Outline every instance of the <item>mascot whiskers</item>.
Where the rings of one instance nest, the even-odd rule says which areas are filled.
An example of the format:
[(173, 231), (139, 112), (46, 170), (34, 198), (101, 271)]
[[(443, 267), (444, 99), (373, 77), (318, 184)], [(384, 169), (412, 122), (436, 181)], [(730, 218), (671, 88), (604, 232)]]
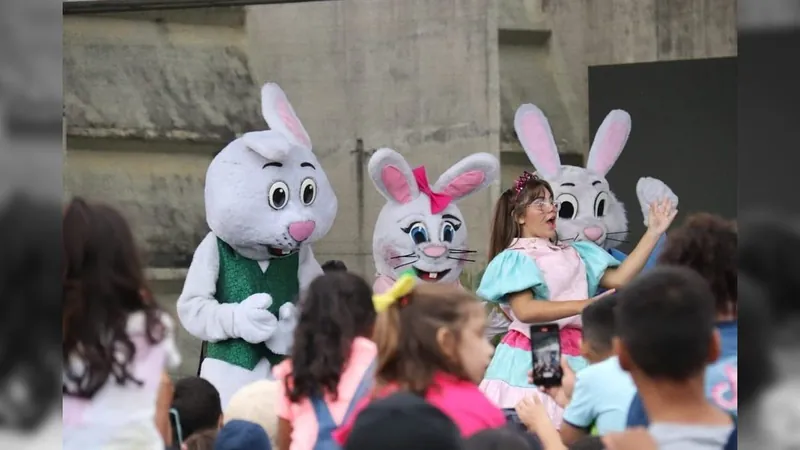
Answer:
[(239, 388), (252, 382), (270, 377), (271, 367), (284, 359), (291, 349), (293, 332), (297, 321), (296, 301), (300, 291), (322, 272), (309, 245), (326, 235), (333, 224), (337, 210), (337, 199), (326, 175), (313, 152), (310, 138), (283, 92), (276, 84), (266, 84), (262, 89), (262, 114), (271, 130), (246, 133), (226, 146), (212, 161), (207, 172), (205, 188), (206, 219), (211, 231), (196, 249), (177, 308), (180, 321), (189, 333), (207, 343), (206, 354), (200, 366), (200, 376), (208, 380), (219, 390), (223, 408)]

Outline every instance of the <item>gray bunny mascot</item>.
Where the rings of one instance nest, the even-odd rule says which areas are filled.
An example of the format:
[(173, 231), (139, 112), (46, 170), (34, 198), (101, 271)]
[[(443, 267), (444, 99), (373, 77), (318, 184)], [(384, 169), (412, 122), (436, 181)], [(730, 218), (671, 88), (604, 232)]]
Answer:
[(201, 362), (200, 375), (218, 388), (223, 409), (238, 389), (254, 381), (271, 378), (271, 368), (285, 358), (291, 349), (293, 332), (297, 322), (296, 301), (301, 290), (323, 272), (309, 245), (325, 236), (332, 227), (337, 211), (337, 198), (325, 173), (313, 152), (310, 138), (280, 87), (275, 84), (265, 84), (262, 89), (262, 113), (271, 130), (246, 133), (226, 146), (211, 162), (207, 172), (205, 187), (206, 218), (211, 231), (196, 249), (177, 307), (179, 319), (189, 333), (207, 343), (206, 356)]

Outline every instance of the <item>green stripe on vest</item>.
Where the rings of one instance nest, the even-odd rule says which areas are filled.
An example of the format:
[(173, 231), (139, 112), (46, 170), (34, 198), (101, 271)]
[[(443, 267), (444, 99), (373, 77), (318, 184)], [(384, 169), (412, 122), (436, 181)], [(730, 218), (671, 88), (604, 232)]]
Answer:
[[(299, 292), (298, 270), (299, 264), (299, 253), (280, 258), (271, 259), (267, 271), (263, 272), (257, 261), (248, 259), (238, 254), (227, 244), (217, 238), (219, 254), (219, 268), (216, 286), (216, 298), (220, 303), (237, 304), (255, 293), (269, 293), (274, 301), (268, 310), (277, 317), (280, 306), (295, 300)], [(252, 371), (262, 358), (266, 358), (273, 367), (286, 357), (274, 353), (263, 344), (252, 344), (240, 339), (231, 339), (213, 343), (209, 342), (207, 346), (207, 357), (223, 361)]]

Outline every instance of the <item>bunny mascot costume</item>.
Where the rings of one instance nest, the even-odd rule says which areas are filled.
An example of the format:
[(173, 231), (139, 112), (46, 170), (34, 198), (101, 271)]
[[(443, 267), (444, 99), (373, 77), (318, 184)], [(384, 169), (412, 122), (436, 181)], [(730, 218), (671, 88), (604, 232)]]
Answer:
[(477, 153), (463, 159), (442, 174), (433, 186), (429, 185), (425, 167), (421, 166), (412, 170), (404, 158), (397, 152), (385, 148), (377, 151), (370, 159), (368, 168), (369, 174), (377, 189), (387, 200), (378, 217), (373, 236), (373, 255), (378, 275), (373, 287), (375, 293), (382, 293), (389, 289), (403, 272), (413, 270), (418, 278), (427, 282), (460, 284), (459, 278), (465, 264), (472, 261), (470, 257), (475, 251), (467, 249), (467, 228), (462, 214), (456, 202), (487, 186), (499, 178), (499, 161), (488, 153)]
[(252, 382), (270, 377), (270, 369), (290, 352), (297, 315), (294, 304), (300, 291), (322, 272), (309, 244), (325, 236), (332, 226), (337, 210), (337, 199), (326, 175), (312, 151), (311, 141), (283, 91), (276, 84), (266, 84), (262, 89), (262, 113), (271, 130), (246, 133), (226, 146), (212, 161), (207, 171), (205, 194), (207, 222), (211, 231), (196, 249), (177, 308), (179, 318), (186, 330), (194, 336), (207, 342), (206, 358), (201, 363), (200, 376), (211, 382), (220, 392), (223, 409), (239, 388)]

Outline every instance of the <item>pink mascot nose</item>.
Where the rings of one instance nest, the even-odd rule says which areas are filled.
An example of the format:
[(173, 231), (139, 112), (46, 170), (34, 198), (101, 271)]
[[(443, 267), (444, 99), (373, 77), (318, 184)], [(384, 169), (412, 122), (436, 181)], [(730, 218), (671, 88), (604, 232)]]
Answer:
[(294, 222), (289, 225), (289, 233), (292, 238), (297, 241), (300, 242), (304, 241), (309, 238), (315, 229), (315, 221), (303, 221), (301, 222)]
[(597, 226), (592, 226), (590, 227), (586, 227), (583, 231), (584, 235), (589, 239), (595, 241), (599, 239), (603, 234), (603, 229)]
[(433, 258), (439, 257), (444, 254), (447, 250), (446, 246), (436, 245), (428, 245), (423, 251), (424, 254), (430, 257), (435, 257)]

